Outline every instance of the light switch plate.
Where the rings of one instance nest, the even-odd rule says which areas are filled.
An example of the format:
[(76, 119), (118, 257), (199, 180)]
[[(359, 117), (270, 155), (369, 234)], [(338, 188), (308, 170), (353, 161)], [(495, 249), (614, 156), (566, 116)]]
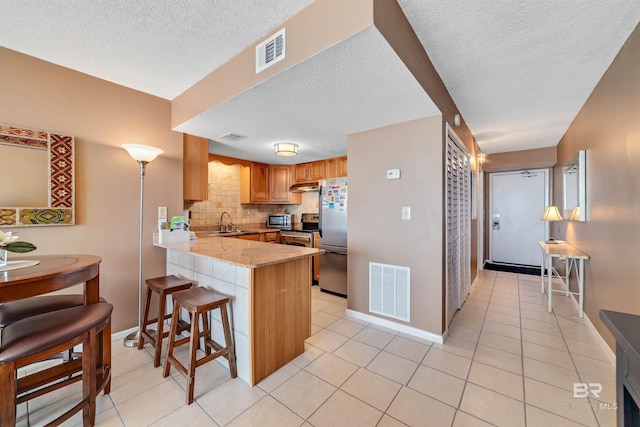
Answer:
[(158, 207), (158, 219), (167, 219), (167, 207)]
[(395, 179), (399, 179), (400, 177), (400, 169), (390, 169), (392, 170), (387, 170), (387, 179), (390, 180)]
[(402, 207), (402, 220), (410, 220), (411, 218), (411, 208), (409, 207)]

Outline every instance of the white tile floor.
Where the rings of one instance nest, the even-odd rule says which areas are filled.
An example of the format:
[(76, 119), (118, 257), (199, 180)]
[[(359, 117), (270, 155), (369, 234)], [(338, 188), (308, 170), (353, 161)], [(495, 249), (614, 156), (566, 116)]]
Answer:
[[(153, 368), (150, 352), (124, 348), (119, 341), (113, 344), (113, 385), (111, 394), (99, 396), (97, 426), (331, 426), (471, 426), (492, 425), (515, 426), (615, 426), (615, 368), (584, 321), (578, 318), (574, 304), (564, 296), (554, 296), (554, 313), (548, 313), (546, 296), (541, 294), (539, 277), (482, 270), (469, 298), (452, 322), (448, 339), (441, 345), (345, 317), (346, 300), (313, 289), (313, 333), (303, 354), (252, 389), (239, 379), (231, 380), (226, 369), (215, 361), (198, 368), (194, 404), (185, 405), (185, 381), (173, 370), (170, 378), (162, 378), (162, 368)], [(20, 426), (40, 426), (69, 404), (78, 389), (70, 388), (32, 401), (20, 407)], [(575, 382), (603, 384), (599, 399), (572, 397)], [(80, 425), (79, 414), (65, 425)]]

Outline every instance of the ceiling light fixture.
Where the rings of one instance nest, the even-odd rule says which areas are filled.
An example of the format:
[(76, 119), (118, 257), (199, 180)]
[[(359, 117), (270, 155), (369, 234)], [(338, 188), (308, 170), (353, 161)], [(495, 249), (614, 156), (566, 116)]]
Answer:
[(279, 156), (293, 156), (297, 155), (298, 149), (298, 145), (293, 143), (276, 143), (274, 146), (275, 150), (275, 154)]

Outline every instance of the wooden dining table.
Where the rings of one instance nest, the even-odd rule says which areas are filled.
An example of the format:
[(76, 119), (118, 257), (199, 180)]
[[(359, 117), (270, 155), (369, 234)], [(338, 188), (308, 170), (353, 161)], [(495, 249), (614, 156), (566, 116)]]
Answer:
[[(13, 257), (9, 261), (37, 261), (37, 265), (4, 271), (0, 271), (0, 303), (4, 303), (45, 294), (79, 285), (83, 285), (84, 304), (92, 304), (100, 302), (100, 288), (99, 271), (100, 257), (92, 255), (66, 254), (62, 255), (40, 255)], [(109, 322), (102, 332), (101, 347), (97, 371), (99, 376), (97, 384), (97, 392), (103, 391), (108, 394), (110, 392), (111, 378), (111, 322)], [(81, 365), (77, 361), (69, 364), (65, 371), (60, 368), (51, 372), (52, 380), (78, 371)], [(29, 391), (40, 386), (26, 381), (18, 386), (19, 392)], [(39, 378), (40, 383), (51, 378)]]

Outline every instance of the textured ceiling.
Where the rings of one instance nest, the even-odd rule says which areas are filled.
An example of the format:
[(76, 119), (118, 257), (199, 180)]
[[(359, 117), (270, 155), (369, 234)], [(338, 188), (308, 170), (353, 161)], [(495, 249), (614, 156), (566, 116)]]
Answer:
[(486, 0), (482, 1), (420, 0), (398, 0), (482, 150), (487, 153), (521, 150), (556, 145), (640, 19), (640, 0)]
[[(398, 0), (479, 144), (486, 153), (510, 151), (556, 145), (640, 18), (640, 0)], [(172, 99), (310, 4), (312, 0), (32, 0), (1, 0), (0, 45), (36, 57), (166, 99)], [(227, 131), (250, 136), (232, 145), (213, 142), (212, 146), (220, 153), (276, 163), (272, 144), (281, 139), (293, 139), (302, 146), (296, 162), (346, 153), (346, 133), (375, 128), (438, 112), (377, 31), (372, 29), (341, 43), (188, 122), (184, 128), (214, 140)]]
[(247, 0), (1, 0), (0, 5), (0, 45), (60, 65), (131, 88), (171, 100), (310, 4), (314, 0), (277, 0), (277, 8), (272, 1)]

